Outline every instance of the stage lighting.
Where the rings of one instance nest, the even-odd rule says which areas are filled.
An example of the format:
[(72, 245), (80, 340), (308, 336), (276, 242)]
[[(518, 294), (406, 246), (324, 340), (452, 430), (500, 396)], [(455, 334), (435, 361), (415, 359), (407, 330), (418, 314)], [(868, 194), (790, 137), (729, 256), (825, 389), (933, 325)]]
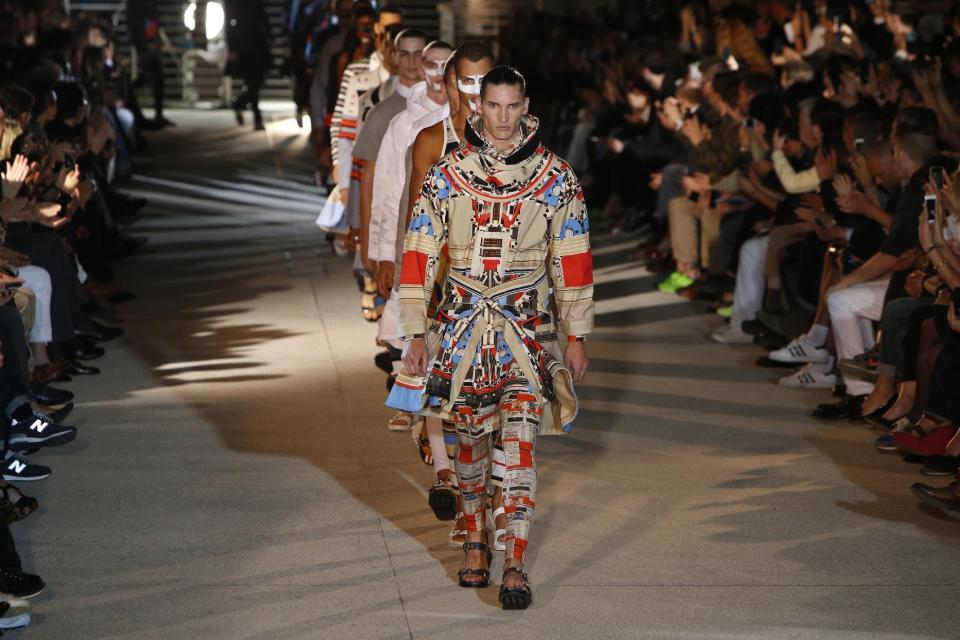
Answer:
[[(206, 15), (205, 28), (207, 40), (212, 40), (218, 36), (222, 32), (225, 22), (225, 15), (223, 6), (220, 2), (210, 1), (206, 5)], [(185, 27), (190, 31), (196, 30), (196, 12), (197, 6), (195, 2), (190, 2), (185, 9), (183, 19)]]

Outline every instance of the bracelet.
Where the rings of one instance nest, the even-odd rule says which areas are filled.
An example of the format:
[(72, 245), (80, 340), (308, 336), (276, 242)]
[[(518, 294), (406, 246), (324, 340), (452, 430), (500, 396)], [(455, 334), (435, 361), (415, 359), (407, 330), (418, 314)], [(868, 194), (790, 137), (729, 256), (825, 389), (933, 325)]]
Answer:
[(420, 339), (424, 338), (426, 334), (420, 333), (400, 337), (400, 341), (405, 343), (419, 338)]
[(586, 338), (587, 337), (583, 335), (575, 336), (571, 335), (569, 336), (568, 337), (568, 343), (581, 342), (585, 342)]

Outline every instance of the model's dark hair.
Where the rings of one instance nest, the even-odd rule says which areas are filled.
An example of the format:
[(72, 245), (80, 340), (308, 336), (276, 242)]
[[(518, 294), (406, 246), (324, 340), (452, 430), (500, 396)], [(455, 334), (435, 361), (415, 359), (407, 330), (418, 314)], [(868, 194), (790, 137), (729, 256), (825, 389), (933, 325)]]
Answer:
[(524, 77), (519, 71), (512, 67), (507, 65), (494, 66), (484, 77), (481, 84), (481, 98), (485, 95), (489, 86), (518, 86), (523, 97), (526, 93), (526, 83)]
[(435, 40), (429, 42), (424, 49), (424, 54), (428, 51), (435, 48), (444, 49), (451, 51), (454, 50), (453, 46), (446, 42), (441, 40)]
[(471, 62), (478, 62), (485, 59), (490, 60), (491, 64), (495, 61), (495, 58), (493, 50), (489, 43), (481, 41), (467, 41), (458, 47), (455, 52), (452, 60), (454, 65), (459, 65), (460, 62), (464, 60)]
[(394, 44), (398, 46), (400, 39), (422, 39), (425, 43), (429, 41), (426, 33), (419, 29), (415, 28), (404, 28), (398, 33), (397, 33), (394, 39)]

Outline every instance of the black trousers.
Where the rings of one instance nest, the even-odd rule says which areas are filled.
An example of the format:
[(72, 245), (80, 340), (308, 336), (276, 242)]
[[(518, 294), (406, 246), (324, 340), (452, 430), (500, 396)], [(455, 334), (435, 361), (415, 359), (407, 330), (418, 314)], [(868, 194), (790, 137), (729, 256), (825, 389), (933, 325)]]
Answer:
[(931, 379), (931, 387), (927, 397), (925, 412), (929, 415), (954, 425), (960, 425), (960, 396), (957, 392), (960, 387), (960, 334), (951, 330), (946, 337), (943, 347), (933, 367)]

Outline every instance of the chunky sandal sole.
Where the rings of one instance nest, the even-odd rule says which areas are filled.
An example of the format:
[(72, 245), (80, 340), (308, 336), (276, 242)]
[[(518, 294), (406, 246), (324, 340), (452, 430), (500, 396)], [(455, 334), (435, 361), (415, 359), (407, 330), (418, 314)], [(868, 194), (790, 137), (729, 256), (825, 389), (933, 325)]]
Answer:
[(509, 589), (501, 592), (499, 598), (503, 610), (523, 610), (528, 608), (532, 603), (532, 594), (528, 591), (517, 589)]
[(428, 502), (438, 520), (443, 521), (450, 521), (455, 520), (457, 513), (457, 504), (456, 493), (450, 488), (445, 488), (441, 489), (431, 489), (428, 498)]

